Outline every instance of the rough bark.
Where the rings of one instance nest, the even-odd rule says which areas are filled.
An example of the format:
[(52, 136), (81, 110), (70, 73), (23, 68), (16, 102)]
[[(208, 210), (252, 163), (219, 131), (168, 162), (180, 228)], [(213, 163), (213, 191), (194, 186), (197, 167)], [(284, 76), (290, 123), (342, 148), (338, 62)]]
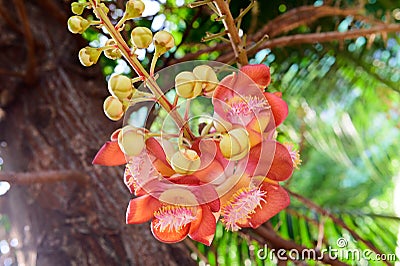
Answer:
[[(4, 161), (4, 170), (19, 172), (58, 170), (70, 170), (81, 171), (89, 176), (89, 181), (82, 183), (72, 180), (49, 183), (43, 182), (31, 185), (13, 185), (10, 191), (0, 199), (0, 212), (8, 214), (12, 225), (12, 234), (17, 237), (22, 245), (17, 254), (18, 260), (26, 265), (114, 265), (184, 265), (195, 264), (184, 244), (168, 245), (160, 243), (152, 237), (148, 224), (140, 225), (125, 225), (125, 209), (131, 196), (122, 181), (123, 168), (93, 166), (91, 162), (97, 150), (119, 124), (110, 122), (102, 113), (102, 102), (107, 94), (106, 85), (99, 67), (88, 70), (78, 65), (77, 53), (85, 42), (78, 36), (74, 36), (67, 31), (66, 22), (69, 5), (56, 1), (24, 1), (14, 0), (5, 11), (4, 4), (0, 16), (0, 45), (2, 50), (0, 57), (0, 141), (5, 141), (8, 146), (0, 148), (1, 156)], [(4, 110), (5, 118), (1, 115)]]

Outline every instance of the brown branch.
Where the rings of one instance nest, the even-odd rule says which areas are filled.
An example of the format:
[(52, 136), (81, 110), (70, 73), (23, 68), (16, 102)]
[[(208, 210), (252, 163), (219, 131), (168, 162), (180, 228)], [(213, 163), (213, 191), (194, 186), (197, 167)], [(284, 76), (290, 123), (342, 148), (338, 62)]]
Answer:
[[(293, 241), (283, 239), (278, 235), (269, 223), (265, 224), (265, 226), (262, 226), (254, 230), (255, 232), (276, 249), (297, 250), (299, 254), (302, 254), (303, 250), (311, 250), (311, 249), (297, 244)], [(316, 259), (328, 264), (335, 265), (348, 265), (338, 260), (333, 260), (326, 254), (321, 254), (320, 250), (312, 249), (315, 251)], [(303, 253), (306, 254), (311, 254), (309, 253)], [(309, 259), (314, 259), (313, 257)]]
[(294, 29), (302, 25), (306, 25), (316, 21), (320, 18), (330, 16), (357, 16), (361, 18), (366, 18), (360, 15), (360, 9), (343, 9), (335, 7), (325, 6), (321, 6), (317, 7), (313, 6), (302, 6), (297, 8), (292, 9), (285, 13), (277, 17), (268, 23), (259, 31), (252, 38), (253, 41), (257, 40), (261, 38), (265, 35), (267, 35), (271, 38), (289, 31)]
[[(254, 35), (249, 35), (248, 38), (247, 46), (249, 46), (253, 43), (259, 41), (264, 35), (269, 35), (270, 38), (284, 33), (294, 29), (302, 25), (309, 24), (323, 17), (334, 16), (345, 16), (352, 15), (357, 18), (363, 20), (369, 20), (367, 17), (360, 15), (360, 11), (355, 9), (341, 9), (336, 7), (324, 6), (319, 7), (311, 6), (302, 6), (304, 7), (295, 8), (279, 16), (272, 20)], [(197, 59), (200, 55), (216, 51), (225, 51), (230, 45), (223, 42), (212, 47), (207, 47), (194, 53), (190, 53), (179, 59), (175, 60), (171, 60), (171, 63), (175, 63)], [(290, 40), (286, 41), (283, 39), (278, 38), (276, 39), (270, 39), (268, 43), (271, 46), (268, 48), (273, 48), (279, 45), (291, 45)], [(226, 62), (230, 61), (233, 55), (230, 53), (223, 55), (221, 62)], [(384, 27), (381, 21), (372, 21), (373, 24), (377, 24)], [(309, 38), (309, 35), (305, 34), (301, 36), (306, 36), (305, 39)], [(361, 35), (357, 35), (356, 37), (363, 36)], [(264, 42), (264, 46), (268, 45)], [(292, 36), (285, 36), (288, 38)], [(225, 58), (229, 56), (230, 59)], [(255, 53), (253, 50), (252, 55)], [(314, 41), (318, 43), (318, 40)], [(331, 41), (332, 39), (327, 40)]]
[(40, 183), (51, 183), (63, 181), (75, 181), (84, 184), (89, 181), (89, 176), (83, 173), (78, 171), (66, 170), (62, 170), (58, 171), (44, 171), (32, 172), (20, 173), (14, 172), (0, 171), (0, 181), (4, 181), (8, 182), (12, 184), (25, 185), (30, 185)]
[[(316, 204), (310, 200), (294, 192), (293, 192), (286, 188), (286, 189), (290, 195), (296, 198), (301, 202), (307, 206), (320, 214), (328, 217), (336, 224), (347, 230), (354, 238), (355, 239), (362, 242), (377, 254), (383, 255), (381, 254), (383, 253), (370, 242), (361, 237), (361, 236), (348, 226), (342, 220)], [(384, 262), (388, 265), (390, 265), (390, 263), (388, 262)]]
[[(361, 36), (367, 36), (371, 34), (376, 34), (384, 32), (388, 33), (391, 32), (400, 32), (400, 24), (392, 24), (386, 25), (377, 26), (367, 29), (352, 30), (345, 32), (325, 32), (321, 33), (301, 34), (286, 36), (267, 41), (260, 45), (258, 50), (248, 51), (248, 55), (251, 56), (257, 53), (258, 51), (260, 49), (291, 46), (301, 44), (308, 44), (328, 42), (340, 40), (351, 39), (357, 38)], [(233, 54), (226, 54), (217, 59), (222, 62), (227, 62), (233, 59)]]
[(198, 256), (198, 258), (206, 264), (208, 265), (209, 263), (207, 258), (196, 246), (193, 242), (193, 241), (186, 238), (183, 242), (188, 248)]
[(248, 64), (248, 60), (246, 51), (242, 41), (239, 35), (238, 29), (236, 27), (235, 22), (230, 11), (228, 3), (223, 0), (214, 0), (216, 5), (220, 14), (219, 14), (222, 19), (224, 26), (228, 33), (229, 38), (231, 43), (238, 67)]

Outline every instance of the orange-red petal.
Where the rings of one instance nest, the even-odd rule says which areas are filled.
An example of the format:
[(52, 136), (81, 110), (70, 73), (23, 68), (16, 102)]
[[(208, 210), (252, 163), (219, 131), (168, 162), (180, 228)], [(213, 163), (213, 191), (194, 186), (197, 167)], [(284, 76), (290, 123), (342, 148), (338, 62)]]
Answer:
[(248, 160), (243, 160), (239, 162), (238, 167), (239, 170), (242, 171), (242, 169), (250, 176), (266, 176), (271, 167), (273, 160), (275, 151), (276, 151), (277, 142), (273, 140), (266, 140), (251, 148), (249, 153)]
[(290, 198), (288, 194), (282, 187), (275, 185), (270, 184), (265, 182), (262, 186), (262, 190), (266, 192), (265, 198), (265, 202), (261, 200), (261, 207), (259, 206), (255, 209), (255, 213), (251, 215), (247, 223), (241, 224), (239, 226), (245, 227), (249, 227), (256, 228), (267, 221), (289, 205), (290, 203)]
[(283, 181), (287, 179), (292, 175), (293, 171), (293, 163), (289, 152), (286, 147), (282, 144), (278, 142), (276, 144), (274, 156), (271, 166), (268, 172), (267, 177), (272, 180), (279, 181)]
[(91, 164), (95, 164), (107, 166), (113, 166), (122, 165), (127, 163), (124, 153), (121, 150), (119, 146), (117, 141), (107, 141), (100, 149), (96, 155)]
[(285, 120), (288, 115), (288, 106), (286, 102), (280, 97), (272, 93), (266, 92), (264, 94), (268, 102), (271, 107), (271, 109), (274, 119), (274, 123), (272, 120), (267, 128), (267, 132), (268, 131), (278, 126)]
[(215, 232), (216, 228), (216, 221), (215, 217), (212, 213), (208, 206), (202, 205), (198, 210), (196, 218), (191, 224), (189, 233), (189, 237), (196, 241), (204, 244), (210, 246), (214, 237)]
[(170, 176), (174, 174), (175, 172), (171, 167), (166, 158), (166, 155), (162, 147), (158, 141), (154, 138), (149, 138), (146, 142), (146, 147), (148, 152), (156, 158), (152, 163), (153, 163), (153, 165), (157, 170), (160, 173), (164, 176)]
[(177, 230), (168, 227), (165, 231), (161, 231), (157, 228), (155, 226), (158, 222), (158, 218), (154, 218), (151, 223), (151, 230), (155, 238), (160, 241), (166, 243), (174, 243), (179, 242), (186, 238), (189, 232), (190, 228), (190, 223), (185, 225), (181, 229)]
[(159, 209), (161, 205), (159, 201), (153, 197), (149, 195), (145, 195), (132, 199), (129, 203), (126, 214), (126, 223), (129, 224), (138, 224), (143, 223), (149, 220), (154, 217), (154, 212), (158, 210)]
[(244, 66), (239, 70), (248, 76), (258, 85), (262, 88), (266, 87), (270, 84), (271, 78), (270, 72), (270, 68), (263, 64), (254, 64), (252, 65), (248, 65)]

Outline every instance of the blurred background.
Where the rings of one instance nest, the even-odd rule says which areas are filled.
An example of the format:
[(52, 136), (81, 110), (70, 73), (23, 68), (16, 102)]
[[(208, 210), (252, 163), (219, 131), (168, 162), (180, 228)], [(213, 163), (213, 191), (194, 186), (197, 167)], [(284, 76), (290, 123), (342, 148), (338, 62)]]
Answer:
[[(290, 192), (292, 204), (257, 230), (243, 230), (238, 233), (227, 232), (219, 225), (211, 248), (188, 240), (180, 244), (164, 245), (153, 239), (147, 225), (124, 225), (124, 214), (130, 195), (122, 181), (123, 169), (92, 166), (91, 161), (98, 148), (121, 123), (108, 121), (102, 112), (102, 102), (107, 95), (106, 79), (113, 73), (121, 73), (134, 77), (125, 60), (112, 61), (103, 56), (97, 66), (86, 69), (79, 64), (77, 52), (88, 43), (95, 47), (103, 46), (107, 39), (104, 32), (90, 28), (82, 36), (69, 34), (65, 21), (72, 15), (69, 9), (71, 1), (33, 1), (13, 0), (7, 7), (0, 1), (0, 64), (0, 265), (177, 265), (181, 264), (220, 265), (313, 265), (323, 263), (339, 264), (335, 261), (294, 260), (284, 261), (269, 257), (264, 258), (257, 255), (260, 248), (309, 249), (338, 248), (338, 239), (345, 239), (347, 249), (372, 250), (371, 258), (386, 254), (387, 262), (349, 257), (339, 259), (344, 263), (354, 265), (393, 265), (395, 257), (388, 254), (400, 254), (400, 1), (373, 0), (363, 1), (230, 1), (230, 7), (234, 18), (252, 2), (253, 7), (241, 20), (239, 34), (246, 37), (250, 63), (265, 64), (271, 67), (272, 83), (268, 90), (281, 92), (289, 107), (289, 118), (278, 128), (280, 141), (293, 143), (300, 152), (302, 163), (291, 178), (284, 185)], [(214, 60), (235, 65), (230, 43), (223, 38), (203, 38), (224, 30), (222, 23), (214, 19), (218, 17), (207, 5), (193, 9), (187, 7), (188, 1), (179, 0), (146, 1), (145, 18), (134, 20), (124, 28), (123, 35), (128, 38), (134, 25), (147, 26), (154, 32), (164, 28), (175, 36), (176, 46), (159, 61), (158, 68), (193, 59)], [(125, 1), (107, 1), (111, 18), (117, 22), (122, 15)], [(154, 47), (137, 51), (139, 59), (148, 67)], [(156, 128), (161, 121), (155, 108), (147, 125)], [(192, 110), (193, 116), (211, 109), (205, 101)], [(146, 111), (138, 106), (137, 119), (144, 119)]]

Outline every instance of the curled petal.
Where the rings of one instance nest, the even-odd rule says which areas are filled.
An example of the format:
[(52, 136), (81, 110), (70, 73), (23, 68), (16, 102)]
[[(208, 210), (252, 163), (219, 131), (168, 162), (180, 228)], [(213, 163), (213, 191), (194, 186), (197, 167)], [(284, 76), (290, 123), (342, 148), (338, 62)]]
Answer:
[(267, 177), (272, 180), (279, 181), (283, 181), (287, 179), (292, 175), (293, 171), (293, 163), (289, 152), (286, 147), (282, 144), (278, 142), (276, 144), (274, 156), (271, 166), (271, 167), (268, 172)]
[(195, 176), (200, 180), (205, 183), (211, 183), (219, 180), (224, 174), (224, 169), (220, 163), (214, 160), (210, 164), (203, 168), (202, 168), (194, 173), (192, 174)]
[(166, 158), (166, 155), (162, 147), (158, 141), (154, 138), (149, 138), (146, 142), (146, 147), (148, 152), (155, 157), (155, 160), (153, 161), (153, 165), (157, 170), (160, 173), (165, 176), (170, 176), (176, 172), (171, 168), (171, 167)]
[(189, 232), (190, 228), (190, 223), (185, 225), (181, 228), (178, 230), (168, 227), (165, 231), (161, 231), (157, 226), (156, 228), (156, 224), (158, 224), (158, 219), (154, 218), (151, 223), (151, 230), (155, 238), (160, 241), (166, 243), (174, 243), (179, 242), (186, 238)]
[(216, 226), (216, 220), (214, 216), (208, 206), (202, 205), (198, 210), (196, 218), (191, 224), (189, 233), (189, 237), (194, 240), (204, 244), (210, 246), (215, 234)]
[(253, 65), (249, 65), (243, 66), (240, 70), (240, 71), (248, 76), (258, 85), (262, 88), (263, 88), (267, 87), (270, 83), (271, 79), (270, 70), (266, 65), (262, 64), (255, 64)]
[(91, 164), (95, 164), (107, 166), (115, 166), (122, 165), (127, 163), (124, 153), (121, 150), (119, 146), (117, 141), (107, 141), (100, 149), (96, 155)]
[(266, 192), (265, 201), (261, 201), (261, 206), (259, 206), (255, 209), (255, 213), (250, 216), (246, 223), (239, 224), (242, 227), (249, 227), (256, 228), (267, 221), (289, 205), (290, 203), (290, 199), (288, 194), (282, 187), (275, 185), (270, 184), (265, 182), (262, 186), (262, 190)]
[(143, 223), (149, 220), (154, 217), (154, 212), (159, 209), (161, 205), (159, 201), (153, 197), (149, 195), (145, 195), (132, 199), (129, 203), (126, 214), (126, 223), (129, 224), (138, 224)]
[(281, 98), (275, 94), (266, 92), (264, 94), (271, 108), (274, 119), (274, 124), (270, 124), (273, 122), (271, 120), (271, 122), (267, 128), (267, 132), (268, 131), (278, 126), (285, 120), (288, 115), (288, 106), (286, 102)]
[(168, 179), (168, 181), (181, 185), (186, 185), (185, 189), (191, 192), (195, 196), (197, 201), (201, 204), (207, 204), (210, 209), (214, 212), (218, 212), (220, 208), (220, 202), (219, 197), (216, 191), (212, 185), (206, 184), (202, 184), (200, 180), (196, 176), (192, 175), (188, 175), (186, 176), (175, 176)]
[(249, 176), (266, 176), (271, 167), (276, 149), (277, 142), (272, 140), (266, 140), (251, 148), (249, 153), (248, 160), (243, 160), (239, 162), (238, 167), (239, 170), (242, 171), (244, 170)]

